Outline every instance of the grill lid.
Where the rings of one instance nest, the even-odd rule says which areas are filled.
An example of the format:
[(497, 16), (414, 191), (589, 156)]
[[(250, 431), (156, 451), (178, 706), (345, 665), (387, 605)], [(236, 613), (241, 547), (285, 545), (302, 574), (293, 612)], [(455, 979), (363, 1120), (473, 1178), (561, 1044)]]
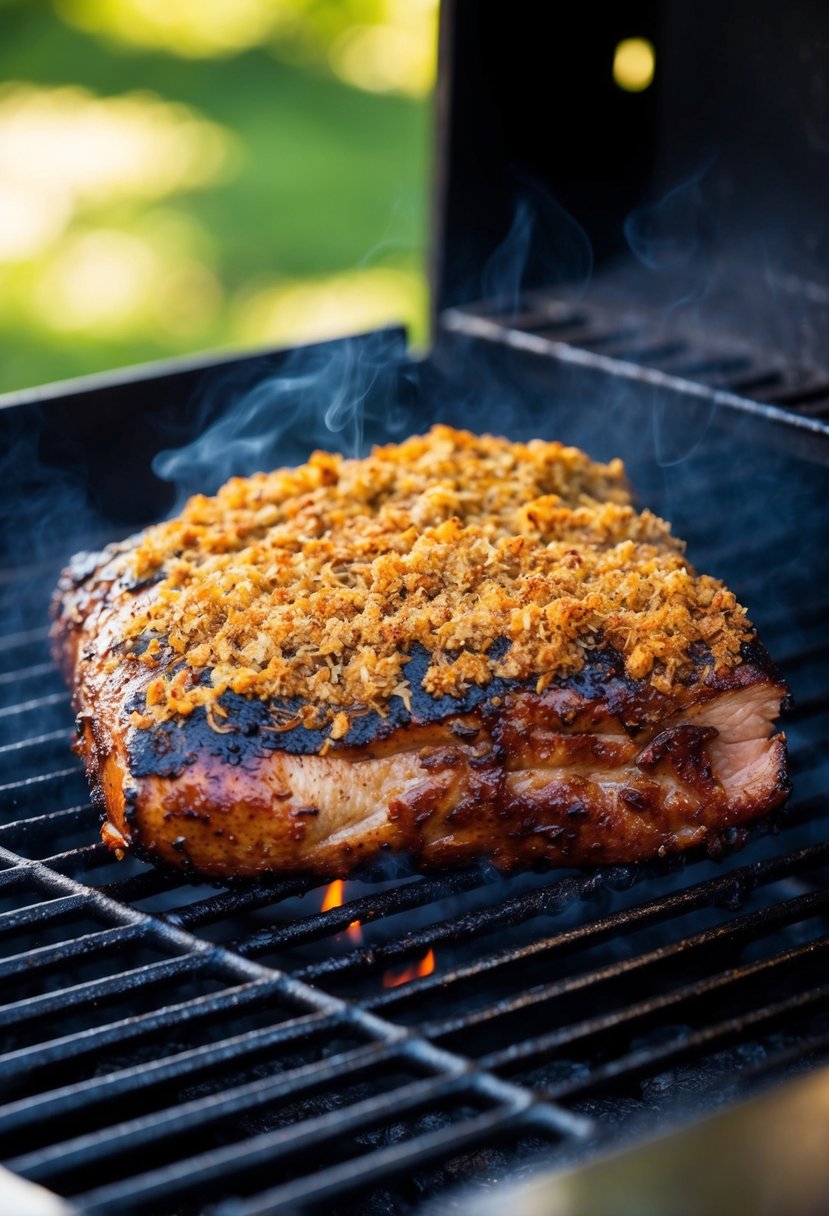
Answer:
[[(752, 399), (781, 401), (788, 392), (801, 406), (813, 386), (827, 403), (829, 310), (829, 178), (825, 172), (829, 103), (825, 87), (829, 8), (815, 0), (727, 7), (712, 0), (665, 5), (651, 0), (601, 8), (571, 5), (557, 9), (552, 34), (541, 28), (539, 6), (519, 0), (507, 20), (495, 0), (448, 0), (442, 7), (435, 253), (436, 314), (480, 299), (515, 313), (522, 292), (539, 291), (614, 311), (618, 321), (642, 320), (656, 345), (695, 333), (705, 347), (725, 346), (763, 371), (783, 377), (769, 397), (751, 382), (739, 391)], [(614, 79), (615, 49), (630, 37), (647, 40), (655, 52), (653, 82), (640, 92), (625, 91)]]

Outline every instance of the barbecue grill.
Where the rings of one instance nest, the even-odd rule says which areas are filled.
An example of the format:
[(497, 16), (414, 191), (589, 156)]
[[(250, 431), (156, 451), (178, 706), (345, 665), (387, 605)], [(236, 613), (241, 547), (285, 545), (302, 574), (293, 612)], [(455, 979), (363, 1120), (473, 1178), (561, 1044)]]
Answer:
[[(708, 125), (742, 97), (722, 143), (729, 153), (756, 118), (740, 71), (728, 87), (715, 69), (767, 53), (767, 36), (694, 6), (641, 6), (613, 28), (585, 32), (578, 14), (563, 15), (555, 89), (585, 88), (599, 71), (584, 48), (599, 45), (605, 77), (584, 131), (601, 132), (614, 39), (649, 35), (657, 49), (656, 91), (625, 99), (633, 154), (621, 163), (612, 126), (591, 161), (568, 128), (554, 166), (539, 136), (540, 53), (526, 33), (531, 7), (520, 4), (505, 30), (500, 6), (458, 0), (443, 11), (434, 348), (415, 361), (398, 329), (244, 358), (158, 366), (15, 394), (1, 402), (5, 529), (0, 594), (6, 626), (0, 644), (0, 1023), (0, 1161), (87, 1216), (127, 1213), (415, 1213), (462, 1185), (481, 1188), (578, 1161), (711, 1111), (829, 1057), (829, 842), (826, 837), (829, 704), (829, 518), (824, 497), (829, 450), (829, 372), (813, 362), (823, 314), (814, 242), (787, 251), (801, 322), (778, 347), (747, 332), (743, 314), (721, 328), (728, 293), (714, 290), (692, 316), (667, 304), (685, 271), (672, 265), (655, 286), (621, 249), (625, 221), (659, 171), (659, 114), (687, 134), (687, 51), (710, 39)], [(728, 580), (795, 692), (787, 723), (795, 795), (783, 813), (732, 840), (719, 858), (700, 854), (648, 865), (499, 876), (485, 865), (425, 877), (390, 866), (335, 889), (301, 878), (214, 888), (109, 853), (78, 762), (72, 760), (69, 697), (48, 656), (46, 606), (60, 566), (73, 551), (119, 536), (171, 509), (176, 490), (154, 472), (153, 457), (248, 409), (254, 396), (265, 422), (258, 458), (289, 463), (320, 442), (360, 445), (426, 428), (433, 420), (580, 443), (598, 460), (621, 454), (643, 499), (687, 537), (693, 564)], [(595, 248), (598, 265), (590, 287), (518, 250), (527, 272), (469, 282), (469, 265), (510, 266), (526, 214), (515, 181), (554, 188)], [(773, 41), (780, 79), (828, 16), (805, 3), (780, 14)], [(718, 175), (751, 190), (756, 166), (724, 154)], [(813, 142), (796, 183), (809, 207)], [(323, 411), (334, 386), (346, 403), (335, 421)], [(662, 53), (676, 55), (678, 93), (672, 93)], [(720, 232), (705, 265), (717, 263), (725, 237)], [(799, 279), (805, 249), (813, 257), (809, 280)], [(33, 1210), (54, 1210), (34, 1191)], [(758, 164), (770, 148), (754, 141)]]

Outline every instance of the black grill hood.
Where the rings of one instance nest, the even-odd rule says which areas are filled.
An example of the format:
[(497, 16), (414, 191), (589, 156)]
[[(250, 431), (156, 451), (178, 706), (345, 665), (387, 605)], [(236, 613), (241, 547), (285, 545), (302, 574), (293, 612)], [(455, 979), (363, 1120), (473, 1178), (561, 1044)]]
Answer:
[[(519, 288), (563, 292), (622, 313), (639, 312), (664, 331), (693, 330), (700, 340), (762, 357), (766, 366), (798, 365), (798, 387), (829, 378), (829, 259), (829, 88), (829, 8), (815, 0), (795, 0), (793, 4), (638, 1), (620, 6), (558, 5), (552, 13), (523, 0), (504, 8), (491, 0), (447, 0), (443, 7), (439, 101), (435, 260), (436, 311), (500, 295), (504, 307), (514, 306)], [(653, 84), (640, 93), (624, 92), (612, 79), (614, 48), (630, 36), (648, 39), (656, 52)]]

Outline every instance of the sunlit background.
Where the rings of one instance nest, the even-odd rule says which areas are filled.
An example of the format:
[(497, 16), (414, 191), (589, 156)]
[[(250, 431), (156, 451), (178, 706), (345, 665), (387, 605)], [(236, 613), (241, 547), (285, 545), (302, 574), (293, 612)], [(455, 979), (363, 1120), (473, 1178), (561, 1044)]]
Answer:
[(426, 336), (425, 254), (431, 93), (435, 67), (438, 0), (0, 0), (0, 391), (193, 351), (242, 349), (358, 330), (394, 319), (407, 323), (416, 343)]

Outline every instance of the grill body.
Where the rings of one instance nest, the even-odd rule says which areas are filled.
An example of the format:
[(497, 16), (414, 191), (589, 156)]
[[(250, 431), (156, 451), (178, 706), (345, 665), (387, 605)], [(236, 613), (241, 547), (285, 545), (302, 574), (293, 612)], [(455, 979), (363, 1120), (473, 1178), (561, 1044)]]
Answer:
[[(0, 1058), (0, 1158), (15, 1172), (67, 1198), (83, 1213), (413, 1212), (460, 1181), (477, 1184), (583, 1158), (724, 1102), (825, 1056), (829, 1045), (825, 812), (827, 696), (825, 451), (819, 433), (663, 379), (627, 377), (450, 329), (427, 361), (411, 362), (396, 331), (218, 366), (162, 370), (8, 401), (0, 413), (6, 449), (18, 455), (6, 479), (6, 504), (15, 512), (0, 586), (7, 625), (0, 646), (0, 930), (3, 1043)], [(79, 764), (72, 758), (69, 698), (47, 655), (45, 612), (58, 567), (73, 550), (123, 532), (167, 509), (170, 491), (151, 471), (152, 450), (167, 446), (170, 423), (147, 425), (154, 412), (174, 421), (178, 441), (204, 427), (204, 404), (223, 394), (229, 406), (264, 378), (273, 385), (272, 424), (280, 419), (280, 383), (331, 374), (342, 358), (363, 386), (362, 441), (411, 432), (436, 420), (579, 441), (598, 457), (621, 454), (644, 501), (674, 521), (696, 565), (725, 577), (740, 596), (794, 688), (796, 706), (788, 722), (795, 795), (786, 813), (719, 859), (695, 856), (654, 866), (499, 876), (484, 866), (424, 878), (401, 869), (346, 884), (345, 905), (322, 911), (324, 888), (302, 878), (223, 889), (196, 885), (133, 860), (118, 863), (101, 843)], [(278, 441), (289, 460), (304, 455), (310, 426), (305, 409)], [(401, 982), (432, 950), (435, 972)], [(116, 401), (120, 426), (107, 429)]]

